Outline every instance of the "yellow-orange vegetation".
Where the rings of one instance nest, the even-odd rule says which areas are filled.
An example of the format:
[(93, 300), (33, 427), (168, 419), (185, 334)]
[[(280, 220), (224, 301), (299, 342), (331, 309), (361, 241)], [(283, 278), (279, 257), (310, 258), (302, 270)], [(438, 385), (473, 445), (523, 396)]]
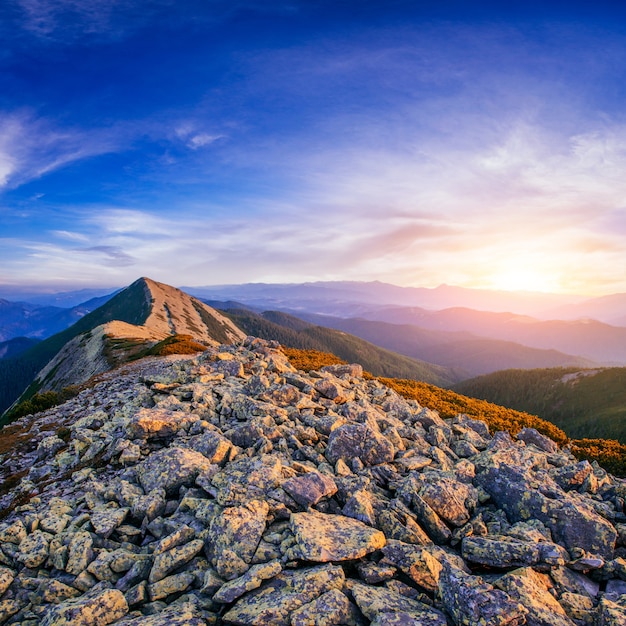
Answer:
[(381, 382), (391, 388), (404, 397), (416, 400), (421, 405), (437, 411), (442, 418), (450, 418), (462, 413), (486, 422), (492, 433), (503, 429), (514, 435), (525, 427), (532, 427), (561, 445), (567, 442), (567, 435), (560, 429), (553, 424), (534, 415), (506, 408), (489, 402), (468, 397), (419, 381), (384, 378), (378, 378)]
[(178, 334), (166, 338), (152, 347), (140, 356), (148, 355), (159, 356), (163, 356), (175, 354), (192, 354), (207, 350), (206, 346), (198, 342), (190, 335)]
[(304, 350), (292, 348), (281, 347), (282, 350), (289, 359), (292, 365), (297, 369), (305, 371), (318, 370), (326, 365), (343, 364), (347, 362), (330, 353), (314, 350)]

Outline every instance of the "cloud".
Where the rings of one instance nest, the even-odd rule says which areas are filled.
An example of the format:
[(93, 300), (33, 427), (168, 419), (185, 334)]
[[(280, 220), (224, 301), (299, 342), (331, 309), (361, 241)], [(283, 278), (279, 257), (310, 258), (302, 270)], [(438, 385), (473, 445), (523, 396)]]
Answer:
[(105, 264), (115, 267), (122, 267), (131, 266), (136, 263), (136, 259), (122, 250), (122, 249), (116, 246), (102, 245), (82, 249), (83, 252), (94, 252), (103, 254), (105, 257)]
[(119, 122), (110, 127), (99, 128), (61, 127), (31, 111), (0, 112), (0, 188), (16, 187), (30, 180), (37, 179), (70, 163), (105, 154), (122, 151), (128, 148), (139, 131), (130, 124)]
[(17, 21), (25, 30), (38, 37), (65, 44), (89, 36), (119, 37), (143, 25), (164, 9), (171, 7), (173, 0), (15, 0), (20, 10)]

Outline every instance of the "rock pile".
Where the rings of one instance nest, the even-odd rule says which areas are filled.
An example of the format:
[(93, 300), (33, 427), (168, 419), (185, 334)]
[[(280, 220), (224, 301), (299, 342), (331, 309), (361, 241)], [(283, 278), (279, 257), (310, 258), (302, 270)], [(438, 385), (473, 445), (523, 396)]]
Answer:
[(504, 433), (490, 434), (485, 424), (462, 414), (450, 420), (401, 397), (377, 381), (364, 379), (359, 365), (338, 365), (307, 373), (295, 370), (275, 344), (248, 337), (242, 345), (213, 348), (193, 359), (148, 359), (104, 376), (101, 382), (60, 407), (21, 421), (29, 436), (0, 459), (16, 486), (1, 499), (6, 515), (0, 527), (0, 624), (160, 626), (218, 624), (292, 626), (600, 625), (626, 625), (626, 484), (593, 465), (579, 461), (531, 428), (520, 432), (516, 440)]

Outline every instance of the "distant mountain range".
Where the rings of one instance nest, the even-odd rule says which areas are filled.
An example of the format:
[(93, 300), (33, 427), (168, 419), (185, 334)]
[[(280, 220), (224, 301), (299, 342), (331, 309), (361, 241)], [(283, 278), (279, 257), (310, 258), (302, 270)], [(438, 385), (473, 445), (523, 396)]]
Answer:
[(582, 367), (594, 367), (598, 364), (591, 360), (550, 349), (540, 349), (528, 347), (515, 342), (484, 338), (466, 331), (448, 331), (422, 328), (412, 324), (400, 324), (351, 318), (347, 319), (301, 313), (301, 317), (312, 323), (345, 331), (392, 351), (414, 358), (437, 364), (450, 369), (457, 378), (463, 379), (508, 368), (535, 368), (569, 366)]
[(41, 339), (49, 336), (66, 328), (88, 313), (96, 309), (107, 301), (108, 297), (91, 299), (70, 308), (63, 308), (55, 306), (42, 306), (27, 302), (11, 302), (0, 298), (0, 342), (22, 336)]

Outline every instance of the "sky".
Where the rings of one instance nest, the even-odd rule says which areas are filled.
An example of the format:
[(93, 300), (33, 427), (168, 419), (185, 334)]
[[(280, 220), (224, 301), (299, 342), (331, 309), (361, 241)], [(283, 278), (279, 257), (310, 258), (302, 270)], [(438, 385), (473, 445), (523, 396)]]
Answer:
[(2, 0), (0, 10), (0, 288), (49, 288), (121, 287), (144, 275), (174, 285), (331, 280), (378, 280), (409, 286), (451, 285), (597, 295), (626, 291), (626, 4), (619, 2), (479, 2), (371, 0)]

